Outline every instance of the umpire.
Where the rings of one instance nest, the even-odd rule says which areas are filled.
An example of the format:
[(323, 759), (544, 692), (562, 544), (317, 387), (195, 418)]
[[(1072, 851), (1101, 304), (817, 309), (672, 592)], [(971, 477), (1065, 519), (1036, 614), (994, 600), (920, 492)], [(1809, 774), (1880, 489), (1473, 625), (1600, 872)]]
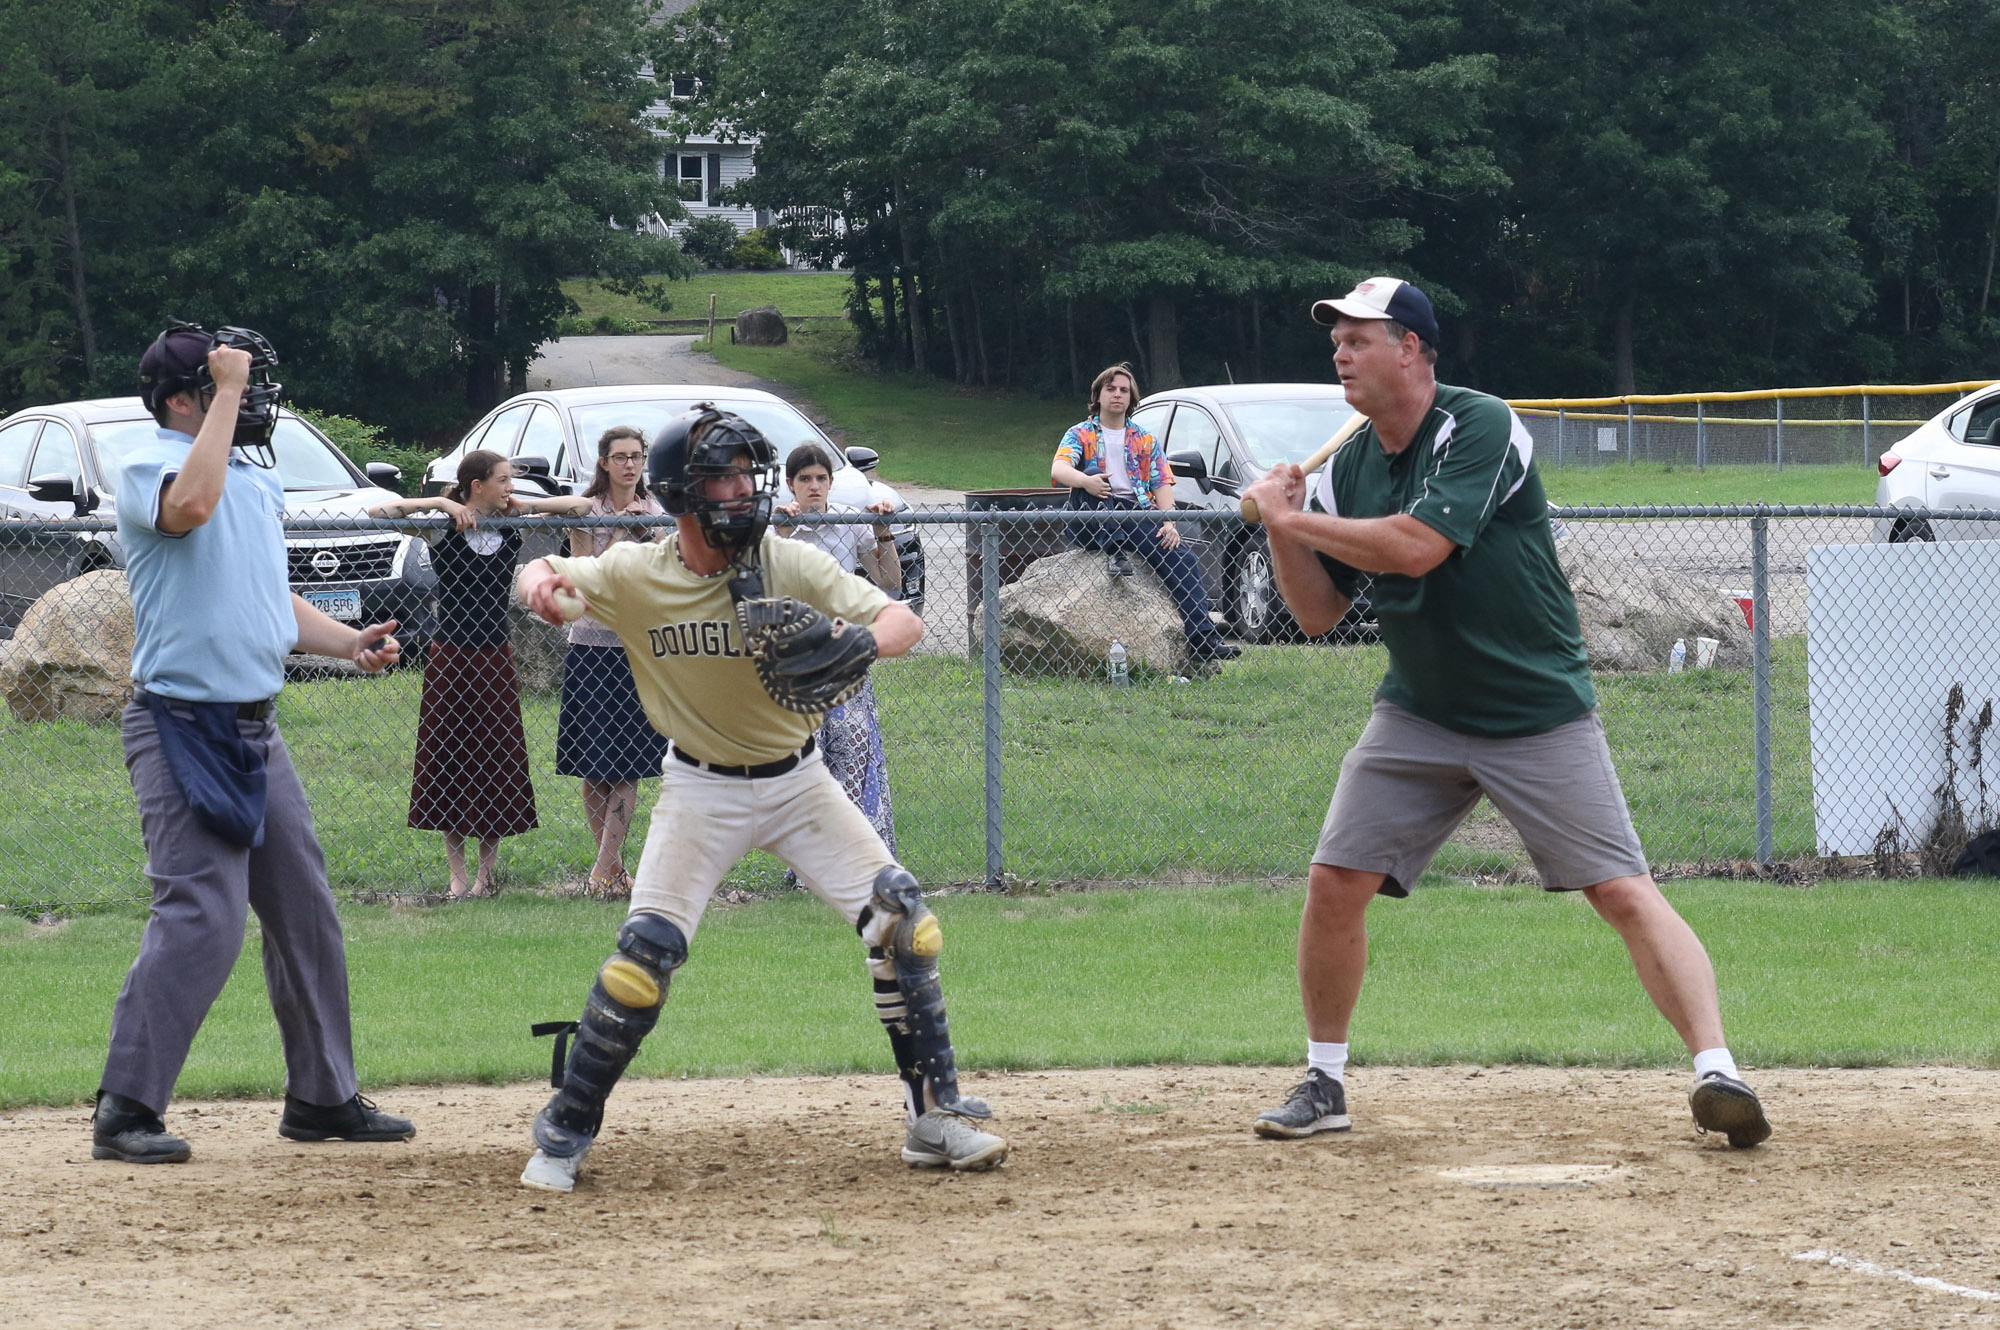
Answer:
[(343, 939), (306, 799), (272, 715), (287, 653), (294, 649), (348, 660), (373, 673), (399, 659), (394, 620), (356, 630), (326, 616), (289, 590), (283, 522), (284, 492), (271, 442), (281, 388), (267, 373), (277, 360), (265, 338), (243, 329), (206, 330), (177, 322), (153, 342), (140, 361), (140, 393), (160, 427), (156, 440), (135, 450), (119, 483), (118, 523), (135, 615), (134, 696), (121, 717), (123, 745), (141, 816), (154, 904), (137, 955), (114, 1006), (108, 1055), (93, 1119), (93, 1158), (144, 1164), (187, 1161), (192, 1151), (161, 1120), (192, 1041), (241, 950), (248, 910), (262, 925), (264, 970), (287, 1064), (287, 1089), (279, 1133), (295, 1141), (411, 1139), (411, 1121), (382, 1112), (356, 1091)]
[(1530, 434), (1504, 401), (1435, 380), (1436, 316), (1422, 290), (1383, 276), (1313, 307), (1314, 320), (1331, 328), (1335, 365), (1350, 403), (1369, 420), (1321, 472), (1307, 512), (1308, 481), (1297, 465), (1280, 465), (1247, 491), (1265, 517), (1280, 592), (1307, 633), (1327, 632), (1342, 618), (1365, 572), (1390, 662), (1362, 736), (1345, 758), (1311, 867), (1297, 963), (1309, 1035), (1307, 1074), (1284, 1105), (1257, 1118), (1257, 1134), (1286, 1139), (1349, 1127), (1344, 1088), (1348, 1030), (1368, 958), (1365, 911), (1378, 894), (1402, 898), (1484, 793), (1519, 831), (1548, 891), (1578, 891), (1624, 941), (1646, 991), (1695, 1057), (1690, 1104), (1697, 1126), (1743, 1148), (1764, 1141), (1771, 1129), (1725, 1044), (1714, 973), (1702, 943), (1653, 883), (1614, 770), (1597, 708), (1573, 593), (1558, 563)]

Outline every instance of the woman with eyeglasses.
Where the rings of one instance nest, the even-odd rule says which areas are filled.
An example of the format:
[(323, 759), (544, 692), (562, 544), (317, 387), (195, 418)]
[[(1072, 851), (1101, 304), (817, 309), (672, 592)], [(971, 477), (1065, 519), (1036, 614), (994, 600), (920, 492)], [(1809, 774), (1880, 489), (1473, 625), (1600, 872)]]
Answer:
[[(639, 779), (658, 776), (669, 740), (652, 728), (641, 706), (625, 651), (615, 632), (586, 614), (569, 625), (555, 763), (557, 774), (581, 778), (584, 809), (598, 853), (586, 887), (574, 893), (604, 900), (628, 898), (632, 887), (621, 854), (637, 804)], [(619, 539), (658, 540), (669, 529), (662, 506), (647, 491), (644, 478), (647, 446), (640, 429), (617, 425), (600, 436), (595, 474), (583, 495), (591, 501), (588, 516), (659, 518), (655, 523), (572, 529), (568, 551), (575, 557), (600, 555)]]

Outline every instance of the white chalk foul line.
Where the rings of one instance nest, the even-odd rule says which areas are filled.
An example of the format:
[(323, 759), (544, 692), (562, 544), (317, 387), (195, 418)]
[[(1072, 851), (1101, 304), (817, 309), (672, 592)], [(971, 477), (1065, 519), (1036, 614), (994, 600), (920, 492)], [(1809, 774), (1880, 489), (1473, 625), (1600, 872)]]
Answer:
[(1826, 1264), (1832, 1267), (1869, 1275), (1894, 1278), (1924, 1289), (1985, 1301), (2000, 1302), (2000, 1293), (1952, 1283), (1879, 1264), (1868, 1260), (1846, 1257), (1829, 1251), (1816, 1249), (1793, 1254), (1792, 1260)]

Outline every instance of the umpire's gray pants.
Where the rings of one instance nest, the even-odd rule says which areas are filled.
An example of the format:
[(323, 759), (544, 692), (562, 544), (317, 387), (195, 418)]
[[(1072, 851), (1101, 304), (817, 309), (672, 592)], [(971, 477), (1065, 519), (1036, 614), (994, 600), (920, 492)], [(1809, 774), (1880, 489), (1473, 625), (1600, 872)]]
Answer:
[(263, 844), (248, 850), (217, 836), (195, 820), (163, 753), (152, 713), (141, 705), (127, 705), (121, 722), (126, 760), (140, 811), (154, 901), (138, 954), (114, 1006), (108, 1059), (101, 1087), (164, 1113), (197, 1030), (226, 981), (242, 948), (248, 910), (255, 910), (263, 929), (262, 955), (267, 987), (281, 1033), (289, 1094), (318, 1105), (342, 1104), (356, 1093), (343, 940), (307, 802), (282, 738), (273, 721), (238, 721), (242, 737), (267, 745), (268, 801)]

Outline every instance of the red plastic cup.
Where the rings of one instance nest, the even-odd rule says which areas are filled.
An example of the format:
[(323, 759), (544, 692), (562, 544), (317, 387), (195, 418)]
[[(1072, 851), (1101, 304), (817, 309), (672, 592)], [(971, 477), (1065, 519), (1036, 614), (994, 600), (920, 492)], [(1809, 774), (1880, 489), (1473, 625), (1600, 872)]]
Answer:
[(1746, 628), (1754, 629), (1754, 599), (1752, 593), (1746, 590), (1724, 590), (1723, 594), (1737, 602), (1745, 621)]

